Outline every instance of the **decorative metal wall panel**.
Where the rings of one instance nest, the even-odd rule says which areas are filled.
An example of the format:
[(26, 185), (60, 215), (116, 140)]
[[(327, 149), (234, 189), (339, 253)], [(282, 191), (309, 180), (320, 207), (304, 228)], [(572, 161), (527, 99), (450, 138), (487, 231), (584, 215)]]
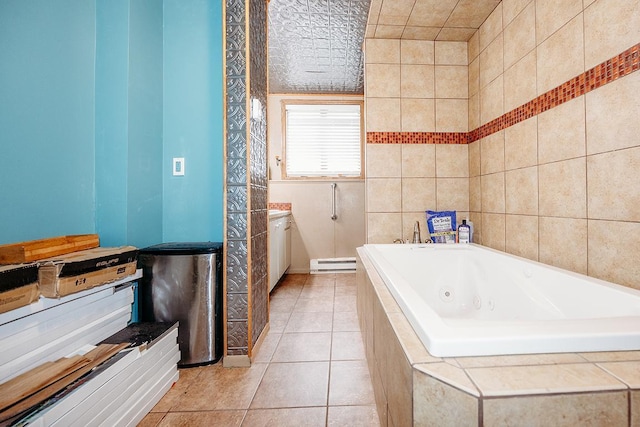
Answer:
[(248, 320), (240, 320), (238, 321), (227, 321), (227, 354), (232, 355), (248, 355)]
[(246, 240), (236, 240), (228, 238), (227, 245), (227, 293), (247, 293), (249, 276), (248, 271), (248, 248)]
[(242, 159), (236, 159), (227, 157), (227, 183), (231, 185), (236, 185), (234, 184), (242, 185), (246, 185), (246, 160)]
[(267, 250), (268, 209), (267, 202), (267, 141), (266, 134), (267, 78), (267, 2), (263, 0), (250, 0), (249, 18), (250, 73), (251, 118), (250, 123), (250, 179), (251, 221), (251, 264), (252, 268), (251, 289), (251, 347), (255, 344), (268, 321)]
[(246, 185), (227, 185), (227, 212), (247, 212), (247, 189)]
[[(227, 355), (246, 355), (259, 337), (268, 320), (267, 264), (267, 230), (268, 226), (267, 181), (266, 107), (267, 101), (267, 49), (266, 18), (267, 6), (265, 0), (226, 0), (226, 79), (227, 139), (226, 143), (227, 181), (227, 293), (226, 297), (227, 313)], [(247, 6), (249, 10), (249, 26), (245, 19)], [(251, 101), (250, 111), (247, 111), (247, 95)], [(249, 52), (245, 51), (247, 38), (249, 36)], [(250, 323), (253, 330), (247, 330)]]
[(246, 293), (242, 294), (227, 294), (227, 305), (228, 309), (227, 314), (227, 320), (230, 321), (240, 320), (244, 320), (248, 319), (248, 307), (247, 294)]
[(337, 93), (364, 94), (364, 72), (362, 47), (371, 0), (270, 0), (269, 8), (269, 92), (274, 93)]
[(233, 240), (246, 240), (247, 236), (247, 216), (246, 212), (238, 213), (230, 212), (228, 209), (227, 218), (227, 238)]
[[(227, 166), (226, 170), (227, 192), (227, 297), (227, 345), (226, 354), (242, 355), (248, 353), (248, 286), (250, 278), (249, 269), (249, 248), (247, 240), (247, 205), (248, 195), (246, 165), (247, 142), (246, 79), (247, 70), (246, 63), (246, 39), (245, 0), (226, 0), (226, 89), (226, 119), (227, 139), (226, 144)], [(236, 196), (244, 193), (244, 202), (240, 199)], [(234, 189), (240, 185), (244, 190)]]

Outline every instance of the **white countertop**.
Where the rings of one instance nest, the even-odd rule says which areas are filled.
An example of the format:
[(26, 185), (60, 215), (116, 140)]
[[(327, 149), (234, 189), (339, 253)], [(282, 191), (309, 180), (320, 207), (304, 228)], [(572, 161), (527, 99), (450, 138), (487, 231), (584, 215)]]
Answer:
[(291, 215), (291, 211), (286, 210), (282, 210), (270, 209), (269, 212), (269, 219), (275, 219)]

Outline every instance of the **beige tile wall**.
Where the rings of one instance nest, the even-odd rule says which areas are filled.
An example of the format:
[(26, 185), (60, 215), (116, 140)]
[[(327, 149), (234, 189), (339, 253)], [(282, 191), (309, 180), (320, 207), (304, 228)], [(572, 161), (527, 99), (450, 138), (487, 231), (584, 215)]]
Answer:
[[(367, 39), (365, 48), (366, 66), (365, 70), (366, 86), (366, 128), (368, 132), (467, 132), (469, 128), (468, 118), (469, 76), (467, 42), (440, 42), (409, 40)], [(468, 149), (467, 145), (383, 144), (367, 144), (366, 185), (367, 238), (369, 243), (390, 243), (399, 238), (410, 240), (415, 222), (419, 220), (423, 241), (426, 236), (426, 209), (455, 210), (465, 216), (469, 209)]]
[[(640, 183), (640, 96), (640, 72), (636, 72), (516, 125), (469, 145), (469, 205), (477, 239), (485, 245), (536, 260), (640, 289)], [(609, 0), (582, 1), (578, 0), (504, 0), (469, 42), (469, 122), (472, 129), (505, 113), (640, 42), (640, 2)]]
[[(419, 220), (424, 231), (425, 209), (455, 209), (474, 222), (476, 240), (491, 247), (640, 289), (640, 240), (632, 238), (640, 233), (640, 122), (640, 73), (634, 73), (467, 146), (367, 145), (367, 240), (374, 243), (410, 238), (414, 221)], [(640, 42), (640, 2), (611, 0), (503, 0), (468, 43), (370, 39), (366, 40), (366, 127), (368, 132), (464, 132), (473, 130)], [(468, 158), (466, 169), (459, 162)]]

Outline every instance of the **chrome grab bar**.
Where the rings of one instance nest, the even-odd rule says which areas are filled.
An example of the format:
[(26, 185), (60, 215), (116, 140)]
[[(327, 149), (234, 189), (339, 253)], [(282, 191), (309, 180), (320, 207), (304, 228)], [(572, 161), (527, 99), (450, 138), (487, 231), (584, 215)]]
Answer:
[(335, 221), (337, 219), (336, 208), (336, 190), (337, 186), (336, 182), (331, 184), (332, 194), (332, 212), (331, 219)]

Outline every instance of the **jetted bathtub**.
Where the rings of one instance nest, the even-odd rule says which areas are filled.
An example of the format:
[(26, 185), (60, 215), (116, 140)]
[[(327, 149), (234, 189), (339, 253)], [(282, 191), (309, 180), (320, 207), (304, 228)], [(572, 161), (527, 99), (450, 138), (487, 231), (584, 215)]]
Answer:
[(640, 350), (640, 291), (546, 265), (473, 244), (395, 244), (391, 245), (364, 245), (364, 251), (387, 286), (428, 351), (434, 356), (443, 357), (574, 352)]

